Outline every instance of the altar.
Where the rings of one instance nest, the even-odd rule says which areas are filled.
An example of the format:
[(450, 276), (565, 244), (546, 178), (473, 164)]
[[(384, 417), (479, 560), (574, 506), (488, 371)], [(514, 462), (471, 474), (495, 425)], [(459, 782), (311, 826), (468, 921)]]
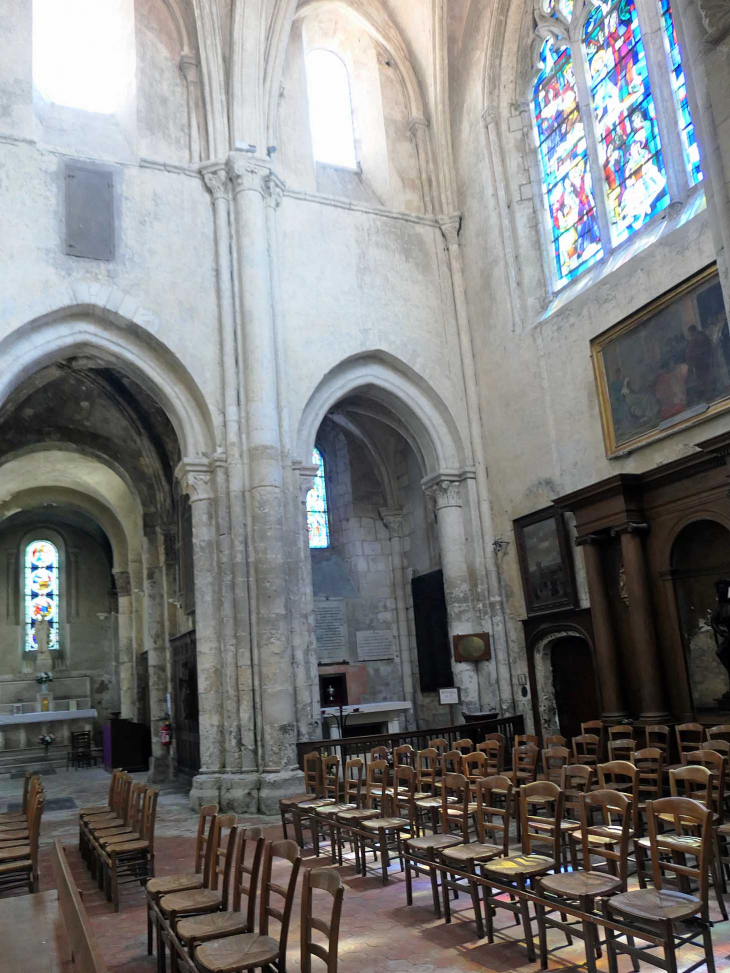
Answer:
[(90, 687), (90, 678), (86, 676), (53, 677), (53, 692), (48, 688), (48, 684), (39, 686), (34, 676), (0, 678), (0, 751), (31, 749), (39, 747), (38, 738), (41, 734), (53, 734), (60, 746), (70, 744), (72, 731), (86, 730), (92, 733), (97, 710), (91, 706)]

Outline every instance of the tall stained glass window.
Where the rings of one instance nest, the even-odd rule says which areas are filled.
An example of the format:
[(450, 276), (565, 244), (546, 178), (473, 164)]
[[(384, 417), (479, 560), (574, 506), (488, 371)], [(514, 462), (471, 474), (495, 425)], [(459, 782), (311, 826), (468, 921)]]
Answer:
[(328, 548), (330, 543), (327, 499), (324, 464), (323, 458), (319, 450), (315, 448), (312, 455), (312, 465), (318, 467), (313, 486), (308, 493), (306, 503), (307, 524), (310, 548)]
[(695, 185), (703, 179), (698, 147), (688, 101), (686, 81), (681, 58), (681, 50), (678, 42), (672, 9), (669, 0), (660, 0), (665, 44), (670, 63), (672, 88), (677, 112), (685, 160), (691, 184)]
[[(532, 96), (543, 195), (550, 228), (554, 283), (561, 287), (610, 252), (669, 206), (671, 202), (665, 155), (667, 143), (672, 146), (673, 187), (685, 177), (677, 177), (678, 167), (687, 169), (686, 192), (701, 180), (700, 160), (687, 99), (686, 84), (669, 0), (535, 0), (539, 58)], [(667, 125), (666, 112), (658, 119), (652, 87), (663, 87), (662, 105), (668, 104), (670, 89), (677, 107), (678, 129), (684, 152), (684, 165), (677, 160), (680, 140), (675, 132), (660, 132), (660, 125)], [(642, 36), (641, 17), (656, 24), (657, 2), (662, 19), (667, 58), (655, 44), (647, 54)]]
[(578, 101), (575, 76), (569, 47), (549, 38), (544, 43), (541, 54), (541, 70), (534, 89), (534, 110), (536, 119), (543, 187), (551, 220), (554, 257), (558, 280), (564, 283), (602, 255), (599, 228), (588, 160), (585, 132)]
[(60, 580), (58, 551), (55, 545), (47, 540), (33, 540), (25, 547), (25, 651), (36, 651), (38, 647), (35, 636), (35, 624), (42, 619), (49, 623), (50, 629), (48, 641), (48, 649), (58, 649), (58, 613)]

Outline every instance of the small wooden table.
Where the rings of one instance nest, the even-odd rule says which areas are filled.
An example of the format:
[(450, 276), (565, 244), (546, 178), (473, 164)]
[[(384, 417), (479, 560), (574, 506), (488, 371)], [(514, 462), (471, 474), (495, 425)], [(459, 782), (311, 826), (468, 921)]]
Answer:
[(56, 891), (0, 899), (0, 954), (2, 969), (16, 973), (70, 973), (73, 968), (69, 955), (69, 947)]

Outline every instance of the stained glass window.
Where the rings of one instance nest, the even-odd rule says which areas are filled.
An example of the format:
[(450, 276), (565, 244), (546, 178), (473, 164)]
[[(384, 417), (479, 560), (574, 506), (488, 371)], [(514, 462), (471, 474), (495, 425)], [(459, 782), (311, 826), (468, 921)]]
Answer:
[(330, 543), (329, 534), (328, 509), (323, 456), (315, 447), (312, 456), (312, 465), (318, 467), (313, 486), (308, 493), (306, 502), (307, 524), (310, 548), (328, 548)]
[(614, 244), (620, 243), (646, 223), (653, 216), (668, 206), (670, 202), (654, 101), (651, 90), (647, 62), (634, 0), (614, 0), (594, 7), (587, 20), (584, 33), (591, 101), (595, 120), (599, 157), (603, 168), (609, 220)]
[(567, 21), (571, 20), (574, 8), (574, 0), (543, 0), (543, 10), (557, 20), (559, 11)]
[(548, 37), (542, 48), (540, 72), (534, 90), (534, 109), (537, 128), (543, 187), (552, 225), (553, 252), (558, 281), (564, 283), (602, 256), (600, 233), (587, 154), (586, 136), (578, 102), (575, 76), (569, 48)]
[(660, 0), (665, 44), (671, 67), (671, 82), (678, 118), (685, 160), (691, 185), (695, 185), (703, 179), (698, 146), (696, 140), (694, 125), (692, 121), (688, 99), (686, 81), (681, 59), (681, 50), (678, 42), (670, 0)]
[(38, 647), (34, 631), (36, 623), (43, 618), (50, 626), (48, 649), (58, 649), (59, 565), (58, 551), (55, 545), (47, 540), (33, 540), (27, 545), (25, 554), (25, 651), (36, 651)]

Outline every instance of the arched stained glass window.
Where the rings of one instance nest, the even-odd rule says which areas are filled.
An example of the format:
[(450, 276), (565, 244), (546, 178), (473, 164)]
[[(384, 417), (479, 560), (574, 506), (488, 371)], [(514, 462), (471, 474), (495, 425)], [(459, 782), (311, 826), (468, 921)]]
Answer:
[[(669, 0), (535, 0), (539, 55), (532, 97), (543, 195), (550, 228), (554, 285), (559, 288), (617, 247), (670, 205), (670, 191), (681, 200), (701, 179), (700, 159), (687, 98), (686, 84)], [(652, 38), (647, 50), (642, 35), (642, 19)], [(662, 88), (659, 113), (652, 88)], [(677, 115), (668, 109), (673, 95)]]
[(324, 49), (314, 49), (306, 55), (306, 68), (310, 125), (314, 158), (317, 162), (355, 169), (357, 165), (355, 147), (350, 85), (347, 69), (341, 58), (332, 52)]
[(25, 630), (25, 651), (36, 651), (38, 647), (35, 636), (35, 625), (41, 618), (49, 623), (48, 649), (58, 649), (58, 611), (60, 591), (59, 563), (58, 548), (48, 540), (38, 539), (28, 543), (25, 550), (25, 604), (24, 608)]
[(703, 179), (698, 148), (688, 101), (686, 81), (681, 58), (681, 50), (678, 42), (672, 9), (669, 0), (660, 0), (666, 50), (670, 61), (672, 87), (679, 123), (685, 160), (691, 184), (695, 185)]
[(543, 186), (551, 219), (555, 263), (558, 280), (565, 282), (602, 255), (600, 232), (587, 157), (586, 139), (577, 96), (576, 81), (568, 45), (559, 46), (552, 38), (547, 38), (542, 49), (541, 70), (534, 89), (534, 109), (537, 128)]
[(318, 470), (315, 476), (313, 486), (308, 493), (306, 503), (307, 525), (310, 548), (328, 548), (330, 543), (329, 533), (328, 510), (324, 464), (324, 460), (319, 450), (315, 448), (312, 455), (312, 465), (317, 466)]

